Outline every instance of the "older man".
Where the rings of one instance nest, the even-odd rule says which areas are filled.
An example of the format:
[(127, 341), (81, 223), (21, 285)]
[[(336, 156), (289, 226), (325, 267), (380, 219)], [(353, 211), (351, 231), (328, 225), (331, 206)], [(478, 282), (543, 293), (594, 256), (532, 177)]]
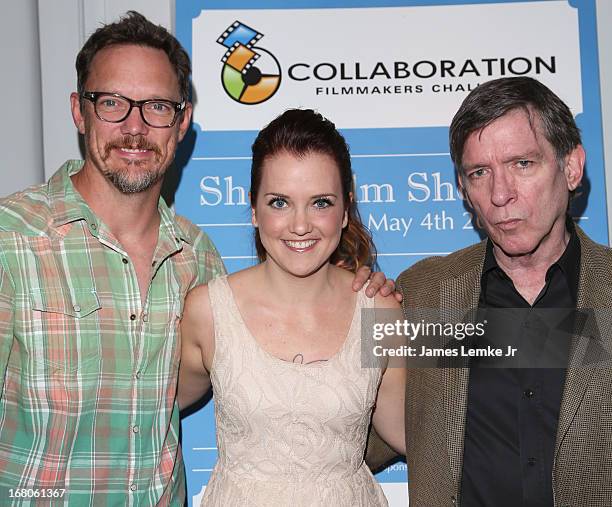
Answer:
[[(75, 125), (85, 141), (85, 161), (69, 161), (45, 184), (0, 200), (0, 498), (12, 503), (59, 500), (65, 505), (182, 505), (184, 498), (184, 474), (179, 445), (179, 413), (175, 398), (180, 351), (177, 345), (177, 327), (186, 291), (224, 272), (220, 257), (209, 239), (196, 226), (173, 214), (159, 196), (163, 178), (190, 124), (192, 107), (189, 100), (190, 57), (172, 35), (133, 11), (119, 22), (102, 27), (89, 38), (77, 57), (78, 91), (70, 96)], [(369, 273), (363, 272), (355, 285), (361, 285)]]
[[(426, 258), (401, 274), (398, 281), (407, 315), (417, 308), (480, 309), (495, 317), (497, 309), (516, 308), (518, 318), (504, 323), (504, 337), (530, 343), (543, 337), (532, 329), (534, 310), (565, 309), (570, 316), (576, 310), (609, 308), (612, 297), (612, 250), (591, 241), (567, 216), (569, 197), (582, 181), (585, 158), (579, 132), (569, 109), (554, 93), (533, 78), (502, 78), (479, 86), (464, 100), (450, 127), (451, 154), (462, 190), (489, 239), (443, 258)], [(479, 360), (471, 360), (458, 368), (416, 369), (410, 371), (406, 397), (407, 457), (411, 506), (432, 507), (449, 505), (476, 506), (612, 506), (612, 369), (602, 366), (603, 355), (586, 365), (579, 358), (579, 348), (586, 344), (575, 336), (569, 347), (562, 339), (552, 345), (557, 357), (552, 368), (478, 368)], [(600, 350), (610, 347), (610, 334), (604, 329)], [(382, 453), (370, 452), (371, 462), (382, 461)]]

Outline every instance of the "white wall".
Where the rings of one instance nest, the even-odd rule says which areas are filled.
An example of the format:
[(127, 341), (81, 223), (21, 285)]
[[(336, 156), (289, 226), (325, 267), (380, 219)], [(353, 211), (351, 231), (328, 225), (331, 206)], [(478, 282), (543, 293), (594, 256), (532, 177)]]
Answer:
[[(75, 56), (90, 33), (102, 23), (112, 21), (128, 9), (138, 10), (153, 21), (174, 30), (175, 0), (23, 0), (12, 2), (4, 8), (0, 23), (0, 60), (3, 70), (3, 78), (0, 82), (0, 91), (4, 97), (10, 97), (2, 103), (9, 113), (10, 122), (0, 122), (2, 145), (0, 152), (0, 196), (48, 178), (67, 158), (81, 158), (77, 134), (72, 122), (68, 105), (69, 93), (76, 89)], [(599, 60), (600, 64), (606, 180), (610, 238), (612, 244), (612, 29), (612, 0), (596, 0), (598, 21)]]
[(42, 159), (41, 99), (40, 94), (40, 62), (38, 46), (38, 14), (35, 0), (12, 1), (9, 8), (4, 7), (0, 20), (0, 63), (2, 70), (2, 78), (0, 84), (1, 107), (4, 114), (0, 121), (0, 196), (4, 196), (43, 180), (44, 174)]

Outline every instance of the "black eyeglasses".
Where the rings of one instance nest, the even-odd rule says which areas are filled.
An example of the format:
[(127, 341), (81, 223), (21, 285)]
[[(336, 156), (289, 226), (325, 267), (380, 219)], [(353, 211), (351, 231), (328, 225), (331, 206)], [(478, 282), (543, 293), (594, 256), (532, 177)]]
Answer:
[(186, 101), (178, 102), (162, 99), (152, 99), (136, 101), (116, 93), (102, 92), (86, 92), (81, 93), (81, 97), (90, 101), (94, 104), (94, 110), (98, 118), (103, 121), (114, 123), (118, 123), (124, 121), (129, 115), (133, 107), (139, 108), (142, 119), (145, 123), (151, 127), (158, 128), (167, 128), (174, 125), (178, 117), (185, 109), (186, 105)]

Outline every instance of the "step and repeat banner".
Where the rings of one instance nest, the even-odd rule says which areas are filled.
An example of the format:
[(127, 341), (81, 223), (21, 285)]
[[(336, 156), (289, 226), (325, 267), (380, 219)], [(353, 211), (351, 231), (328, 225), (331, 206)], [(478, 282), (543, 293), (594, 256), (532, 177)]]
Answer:
[[(295, 0), (288, 9), (285, 1), (176, 0), (176, 32), (193, 61), (194, 122), (183, 148), (189, 155), (175, 198), (175, 210), (203, 228), (216, 244), (230, 273), (256, 262), (248, 202), (250, 171), (250, 147), (259, 129), (289, 107), (315, 108), (338, 125), (350, 145), (355, 177), (355, 193), (363, 220), (372, 232), (379, 254), (379, 267), (391, 278), (425, 256), (443, 255), (481, 240), (482, 233), (457, 189), (456, 178), (448, 151), (448, 125), (464, 97), (480, 83), (500, 77), (529, 75), (543, 81), (570, 106), (581, 129), (588, 158), (586, 175), (572, 212), (586, 232), (598, 242), (607, 243), (607, 230), (595, 10), (595, 0), (540, 0), (528, 1), (386, 0)], [(186, 464), (189, 501), (197, 506), (216, 459), (213, 402), (183, 420), (183, 448)], [(393, 507), (407, 504), (406, 466), (402, 462), (377, 475)]]

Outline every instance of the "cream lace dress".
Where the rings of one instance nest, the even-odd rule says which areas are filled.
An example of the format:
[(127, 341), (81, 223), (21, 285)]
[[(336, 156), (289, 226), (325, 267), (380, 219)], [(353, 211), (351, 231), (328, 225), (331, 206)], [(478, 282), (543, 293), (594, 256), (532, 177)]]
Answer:
[(314, 365), (304, 365), (287, 362), (273, 356), (261, 348), (247, 328), (241, 316), (226, 277), (219, 277), (208, 284), (215, 329), (215, 352), (211, 370), (217, 430), (218, 460), (202, 500), (201, 506), (305, 507), (310, 506), (341, 507), (388, 506), (385, 496), (363, 460), (370, 418), (381, 376), (380, 368), (360, 368), (360, 334), (361, 308), (371, 307), (374, 303), (362, 291), (358, 294), (356, 307), (347, 337), (340, 351), (327, 361)]

